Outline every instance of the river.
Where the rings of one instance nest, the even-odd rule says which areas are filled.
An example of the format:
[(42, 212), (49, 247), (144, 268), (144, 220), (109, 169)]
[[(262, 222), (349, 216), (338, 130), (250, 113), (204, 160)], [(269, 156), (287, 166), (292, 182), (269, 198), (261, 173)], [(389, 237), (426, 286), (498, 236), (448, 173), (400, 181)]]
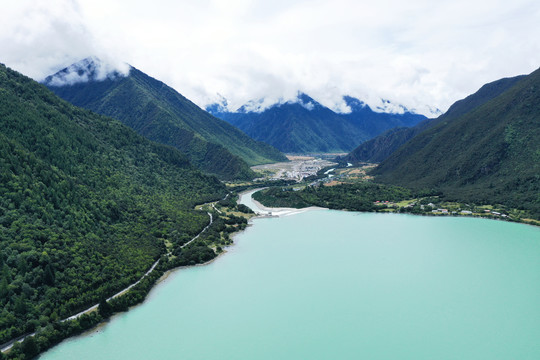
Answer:
[[(41, 360), (78, 359), (220, 359), (461, 359), (540, 359), (540, 229), (526, 225), (490, 220), (459, 217), (436, 217), (333, 211), (319, 209), (280, 217), (255, 219), (250, 227), (235, 237), (235, 245), (211, 264), (176, 271), (154, 288), (144, 303), (125, 313), (114, 316), (105, 326), (81, 336), (66, 340), (43, 355)], [(241, 202), (254, 206), (246, 196)]]

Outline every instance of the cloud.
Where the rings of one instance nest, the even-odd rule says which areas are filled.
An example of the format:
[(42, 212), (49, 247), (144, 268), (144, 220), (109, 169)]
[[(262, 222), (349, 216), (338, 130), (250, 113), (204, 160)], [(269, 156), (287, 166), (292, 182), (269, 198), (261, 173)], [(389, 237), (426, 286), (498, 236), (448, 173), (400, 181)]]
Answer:
[(381, 97), (411, 109), (446, 108), (455, 101), (475, 91), (483, 84), (500, 78), (531, 72), (540, 66), (540, 2), (529, 0), (502, 1), (458, 0), (429, 1), (425, 0), (383, 0), (372, 2), (353, 0), (313, 1), (213, 0), (188, 1), (168, 0), (116, 2), (105, 0), (51, 0), (38, 7), (35, 1), (21, 0), (5, 6), (0, 16), (0, 60), (26, 74), (39, 79), (87, 56), (109, 57), (108, 62), (126, 62), (170, 85), (201, 106), (217, 101), (220, 93), (227, 99), (230, 107), (239, 107), (250, 100), (264, 98), (266, 102), (294, 99), (298, 91), (305, 92), (324, 105), (345, 111), (342, 95), (350, 95), (361, 99), (374, 108), (381, 104)]
[(8, 7), (5, 3), (0, 16), (0, 60), (29, 76), (40, 79), (50, 71), (57, 69), (59, 65), (78, 57), (82, 58), (87, 56), (94, 51), (92, 36), (85, 28), (75, 3), (68, 1), (55, 1), (49, 6), (48, 2), (32, 2), (24, 0), (10, 3)]
[(55, 86), (59, 86), (72, 85), (78, 83), (82, 83), (90, 81), (102, 81), (106, 79), (113, 79), (117, 77), (124, 77), (128, 75), (131, 69), (127, 63), (112, 63), (106, 62), (96, 57), (89, 57), (75, 63), (51, 76), (48, 76), (44, 81), (46, 85)]
[(0, 61), (30, 77), (41, 81), (47, 76), (77, 61), (92, 56), (97, 56), (102, 59), (107, 66), (125, 72), (125, 64), (118, 58), (116, 53), (110, 51), (101, 45), (87, 25), (87, 20), (84, 16), (78, 3), (73, 0), (53, 0), (45, 2), (38, 2), (25, 0), (11, 2), (2, 7), (0, 14)]

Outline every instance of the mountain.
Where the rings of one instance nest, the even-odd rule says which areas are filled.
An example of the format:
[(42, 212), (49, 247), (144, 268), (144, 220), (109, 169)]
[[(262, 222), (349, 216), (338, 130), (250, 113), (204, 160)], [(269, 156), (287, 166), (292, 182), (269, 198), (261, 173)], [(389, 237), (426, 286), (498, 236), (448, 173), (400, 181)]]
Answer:
[(255, 141), (234, 127), (223, 121), (212, 116), (171, 88), (163, 83), (130, 66), (125, 73), (109, 70), (108, 75), (103, 75), (103, 62), (95, 58), (88, 58), (46, 78), (44, 83), (59, 96), (73, 104), (119, 120), (150, 140), (175, 147), (187, 155), (191, 163), (208, 173), (216, 175), (224, 180), (253, 178), (254, 174), (248, 166), (286, 160), (285, 156), (269, 145)]
[(377, 163), (382, 161), (385, 159), (402, 145), (408, 141), (418, 133), (419, 129), (416, 127), (409, 128), (397, 127), (387, 131), (382, 134), (362, 143), (347, 155), (336, 159), (339, 163), (353, 163), (368, 162)]
[[(74, 106), (59, 98), (44, 86), (0, 64), (0, 336), (0, 343), (40, 327), (46, 328), (60, 340), (59, 326), (47, 325), (98, 302), (140, 278), (153, 262), (166, 252), (166, 245), (180, 246), (208, 224), (207, 213), (192, 210), (195, 204), (222, 198), (228, 192), (217, 178), (203, 174), (192, 166), (184, 155), (174, 148), (149, 141), (118, 121)], [(69, 325), (76, 332), (79, 322)]]
[(363, 162), (381, 162), (389, 156), (395, 151), (411, 139), (423, 131), (444, 121), (448, 121), (466, 113), (501, 94), (517, 83), (523, 76), (503, 79), (484, 85), (475, 93), (453, 104), (446, 113), (435, 119), (422, 121), (415, 126), (407, 128), (394, 128), (380, 135), (361, 144), (346, 156), (338, 160), (341, 162), (348, 162), (352, 163)]
[(383, 100), (383, 104), (384, 108), (378, 108), (378, 110), (395, 111), (393, 112), (380, 112), (374, 111), (365, 103), (355, 98), (348, 96), (344, 96), (343, 98), (348, 107), (352, 110), (349, 114), (340, 114), (355, 123), (371, 137), (373, 137), (386, 131), (397, 127), (411, 127), (426, 119), (425, 116), (413, 113), (401, 105), (394, 105), (387, 100)]
[(437, 119), (435, 123), (414, 137), (383, 161), (373, 172), (379, 181), (416, 188), (431, 188), (441, 190), (447, 197), (463, 201), (499, 203), (540, 213), (540, 69), (527, 76), (502, 80), (486, 85), (477, 93), (455, 104), (444, 117)]
[(263, 141), (286, 153), (319, 153), (348, 152), (360, 143), (396, 126), (412, 126), (426, 118), (424, 116), (405, 111), (401, 114), (395, 113), (382, 113), (373, 111), (368, 105), (354, 98), (347, 96), (343, 98), (351, 110), (348, 114), (337, 113), (319, 103), (304, 93), (299, 93), (294, 101), (276, 104), (264, 110), (252, 110), (253, 106), (244, 106), (234, 112), (229, 112), (223, 106), (215, 105), (210, 106), (206, 109), (216, 116), (232, 124), (256, 140)]

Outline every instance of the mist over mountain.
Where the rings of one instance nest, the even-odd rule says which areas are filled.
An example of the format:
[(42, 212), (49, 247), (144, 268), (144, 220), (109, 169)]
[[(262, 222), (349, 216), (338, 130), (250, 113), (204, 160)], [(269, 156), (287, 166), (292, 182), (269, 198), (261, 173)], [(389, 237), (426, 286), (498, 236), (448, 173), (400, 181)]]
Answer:
[(286, 153), (317, 153), (348, 152), (360, 143), (373, 137), (391, 128), (399, 126), (412, 126), (425, 119), (425, 116), (413, 113), (402, 107), (400, 113), (387, 113), (373, 111), (368, 105), (357, 99), (347, 96), (343, 99), (350, 111), (346, 113), (338, 113), (324, 106), (306, 94), (300, 92), (295, 100), (277, 103), (267, 108), (256, 106), (264, 100), (250, 102), (235, 111), (228, 111), (226, 100), (221, 104), (214, 104), (207, 107), (207, 111), (237, 127), (256, 140), (263, 141)]
[(449, 121), (472, 110), (506, 91), (524, 77), (522, 76), (501, 79), (484, 85), (475, 93), (455, 103), (449, 108), (447, 112), (437, 118), (423, 121), (409, 128), (394, 128), (380, 135), (361, 144), (346, 156), (338, 161), (355, 163), (360, 162), (380, 162), (384, 160), (403, 145), (423, 131), (436, 125), (442, 122)]
[(253, 178), (254, 174), (248, 166), (287, 160), (282, 153), (265, 143), (255, 141), (228, 123), (212, 116), (168, 86), (133, 67), (129, 67), (129, 71), (123, 72), (109, 67), (97, 58), (87, 58), (46, 78), (44, 83), (58, 95), (71, 103), (117, 119), (136, 130), (140, 134), (154, 141), (175, 147), (187, 155), (191, 162), (207, 173), (216, 175), (224, 180)]
[(115, 78), (128, 76), (131, 68), (128, 64), (112, 65), (110, 63), (102, 61), (96, 57), (88, 57), (61, 70), (56, 73), (45, 78), (44, 83), (48, 86), (59, 86), (73, 85), (77, 83), (85, 83), (91, 81), (102, 81), (106, 79), (114, 80)]

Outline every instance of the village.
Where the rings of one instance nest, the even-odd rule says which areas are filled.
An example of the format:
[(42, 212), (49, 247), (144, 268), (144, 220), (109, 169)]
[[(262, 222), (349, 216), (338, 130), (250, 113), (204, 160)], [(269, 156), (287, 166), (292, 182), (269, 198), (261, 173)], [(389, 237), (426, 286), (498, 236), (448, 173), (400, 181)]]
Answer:
[(300, 182), (305, 179), (312, 176), (316, 176), (319, 171), (324, 168), (338, 164), (333, 162), (311, 156), (298, 156), (288, 155), (290, 162), (284, 162), (271, 164), (259, 165), (251, 168), (263, 175), (259, 180), (263, 179), (272, 180), (293, 180)]
[(500, 218), (505, 219), (510, 218), (510, 216), (504, 207), (496, 208), (487, 205), (483, 206), (473, 206), (466, 204), (447, 202), (441, 202), (436, 204), (432, 202), (425, 204), (426, 200), (424, 199), (417, 199), (413, 200), (408, 200), (396, 203), (390, 201), (378, 200), (373, 203), (383, 211), (394, 212), (408, 212), (416, 214), (444, 215), (461, 216), (475, 216), (491, 218)]

